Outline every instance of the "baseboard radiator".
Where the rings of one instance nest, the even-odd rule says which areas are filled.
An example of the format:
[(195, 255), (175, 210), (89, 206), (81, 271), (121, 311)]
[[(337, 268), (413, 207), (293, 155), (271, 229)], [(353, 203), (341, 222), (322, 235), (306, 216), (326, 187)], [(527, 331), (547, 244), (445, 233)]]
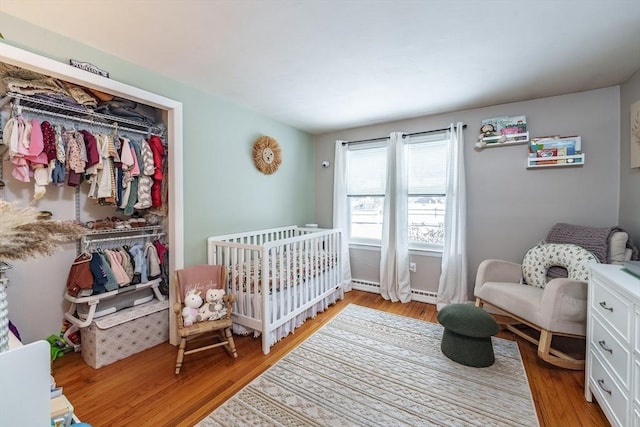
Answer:
[[(416, 289), (412, 289), (411, 292), (412, 297), (412, 301), (416, 301), (428, 303), (432, 304), (436, 304), (437, 297), (437, 293)], [(375, 282), (366, 281), (357, 279), (352, 279), (352, 289), (357, 290), (365, 291), (375, 293), (380, 293), (380, 284)]]

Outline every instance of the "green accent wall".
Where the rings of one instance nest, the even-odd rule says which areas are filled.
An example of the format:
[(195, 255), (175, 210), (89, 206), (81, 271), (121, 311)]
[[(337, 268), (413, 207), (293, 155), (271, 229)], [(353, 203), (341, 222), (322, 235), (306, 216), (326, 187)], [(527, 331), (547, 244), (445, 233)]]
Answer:
[[(197, 89), (83, 44), (20, 20), (0, 12), (0, 31), (5, 37), (5, 43), (66, 63), (70, 58), (91, 63), (111, 73), (109, 78), (182, 102), (183, 106), (184, 135), (184, 182), (171, 181), (170, 185), (181, 186), (184, 196), (184, 239), (185, 265), (206, 262), (206, 238), (211, 235), (288, 225), (299, 225), (314, 222), (314, 198), (313, 137), (304, 132)], [(252, 145), (260, 135), (267, 135), (277, 139), (282, 149), (283, 163), (274, 175), (264, 175), (255, 168), (252, 161)]]

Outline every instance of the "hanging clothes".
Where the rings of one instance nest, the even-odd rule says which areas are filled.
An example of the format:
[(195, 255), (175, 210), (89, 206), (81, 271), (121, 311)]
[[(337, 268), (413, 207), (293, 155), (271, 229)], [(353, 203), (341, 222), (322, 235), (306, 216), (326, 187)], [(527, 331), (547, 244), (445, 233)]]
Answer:
[(162, 207), (162, 191), (163, 169), (163, 161), (165, 154), (165, 150), (161, 139), (157, 135), (153, 135), (147, 140), (152, 151), (154, 160), (154, 166), (155, 170), (153, 176), (153, 185), (151, 190), (152, 204), (153, 207)]
[(131, 171), (131, 179), (129, 196), (125, 207), (124, 208), (124, 215), (131, 216), (134, 212), (134, 206), (137, 202), (138, 190), (140, 172), (140, 168), (139, 166), (142, 160), (141, 155), (141, 147), (139, 141), (129, 141), (133, 159), (133, 165)]
[(151, 191), (153, 183), (152, 177), (155, 171), (154, 159), (152, 151), (147, 141), (145, 140), (140, 141), (142, 163), (141, 164), (141, 172), (138, 179), (138, 185), (137, 202), (134, 206), (135, 209), (147, 209), (152, 207), (152, 202)]
[(134, 260), (134, 278), (131, 284), (144, 283), (148, 282), (147, 269), (147, 263), (145, 259), (145, 255), (144, 246), (140, 243), (136, 243), (129, 249), (129, 253), (133, 256)]
[(118, 286), (121, 287), (128, 285), (130, 282), (129, 278), (121, 264), (121, 259), (116, 251), (105, 249), (104, 254), (114, 274), (114, 277)]
[(70, 186), (76, 186), (80, 184), (87, 162), (87, 154), (83, 135), (73, 130), (63, 132), (62, 137), (66, 150), (65, 156), (67, 160), (66, 165), (68, 173), (68, 179), (67, 184)]
[(160, 277), (161, 273), (160, 260), (155, 246), (149, 241), (145, 246), (145, 256), (147, 263), (148, 273), (149, 281)]

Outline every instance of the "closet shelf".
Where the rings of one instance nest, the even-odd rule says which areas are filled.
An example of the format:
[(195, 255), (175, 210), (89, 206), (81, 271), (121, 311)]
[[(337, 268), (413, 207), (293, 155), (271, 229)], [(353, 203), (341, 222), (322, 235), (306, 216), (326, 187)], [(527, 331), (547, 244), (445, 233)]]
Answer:
[(27, 95), (9, 92), (0, 101), (0, 106), (11, 100), (15, 100), (18, 107), (25, 111), (76, 121), (119, 129), (125, 131), (144, 134), (151, 133), (163, 134), (163, 130), (157, 127), (149, 126), (148, 124), (122, 117), (98, 113), (87, 107), (83, 107), (61, 104), (49, 100), (31, 97)]
[(164, 228), (158, 224), (153, 226), (137, 227), (131, 228), (117, 229), (97, 230), (93, 230), (85, 234), (85, 238), (91, 238), (95, 236), (114, 235), (127, 233), (129, 238), (133, 235), (139, 234), (142, 238), (143, 237), (153, 233), (151, 232), (160, 232)]
[(144, 227), (140, 227), (120, 229), (98, 230), (93, 231), (84, 235), (81, 240), (84, 247), (86, 248), (93, 244), (117, 241), (139, 239), (143, 238), (146, 239), (161, 237), (166, 234), (163, 230), (163, 226), (148, 226)]

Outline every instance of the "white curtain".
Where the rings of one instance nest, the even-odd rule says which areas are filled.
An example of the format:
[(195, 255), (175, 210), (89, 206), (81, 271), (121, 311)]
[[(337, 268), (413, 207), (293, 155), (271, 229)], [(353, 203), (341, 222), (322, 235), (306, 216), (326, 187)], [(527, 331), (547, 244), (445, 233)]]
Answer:
[(411, 290), (409, 270), (408, 225), (408, 198), (407, 145), (401, 132), (393, 132), (390, 137), (390, 141), (387, 151), (387, 176), (383, 216), (380, 270), (380, 284), (381, 294), (386, 300), (406, 302), (411, 301)]
[(341, 229), (341, 248), (342, 270), (342, 281), (345, 291), (350, 291), (352, 287), (351, 280), (350, 258), (349, 247), (349, 208), (347, 194), (347, 163), (346, 158), (348, 146), (343, 145), (343, 141), (337, 140), (335, 147), (334, 172), (333, 208), (333, 228)]
[(437, 301), (438, 310), (450, 303), (463, 303), (468, 302), (467, 278), (466, 228), (466, 199), (464, 153), (463, 123), (459, 122), (455, 125), (451, 124), (449, 132), (450, 137), (447, 173), (446, 205), (445, 216), (445, 234), (441, 268), (442, 270), (439, 282)]

